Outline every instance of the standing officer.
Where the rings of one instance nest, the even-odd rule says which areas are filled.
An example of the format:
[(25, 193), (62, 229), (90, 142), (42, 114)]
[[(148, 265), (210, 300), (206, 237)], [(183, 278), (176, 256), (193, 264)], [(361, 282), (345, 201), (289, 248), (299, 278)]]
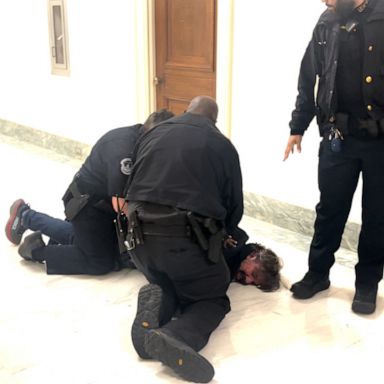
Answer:
[[(23, 233), (28, 229), (36, 231), (25, 238), (24, 242), (19, 246), (19, 253), (25, 260), (45, 262), (47, 274), (83, 274), (98, 275), (120, 269), (121, 265), (120, 252), (114, 222), (118, 205), (122, 210), (123, 193), (126, 182), (132, 166), (132, 155), (134, 147), (140, 135), (148, 130), (158, 123), (172, 117), (172, 113), (166, 110), (161, 110), (150, 115), (145, 123), (111, 130), (101, 137), (94, 146), (90, 154), (74, 178), (63, 198), (66, 216), (66, 221), (54, 218), (33, 210), (21, 199), (15, 201), (10, 210), (10, 216), (5, 229), (7, 238), (17, 246), (21, 241)], [(41, 233), (47, 234), (50, 238), (50, 243), (46, 246), (41, 237)]]
[[(214, 374), (214, 369), (208, 361), (198, 353), (207, 343), (211, 333), (230, 310), (230, 303), (226, 293), (230, 280), (229, 271), (221, 251), (224, 237), (223, 227), (230, 233), (235, 230), (242, 216), (243, 208), (242, 181), (238, 155), (232, 144), (215, 126), (218, 110), (216, 102), (211, 97), (199, 96), (192, 100), (186, 113), (160, 124), (139, 140), (127, 191), (129, 230), (127, 240), (133, 249), (132, 257), (138, 269), (142, 271), (151, 284), (142, 287), (139, 293), (137, 313), (132, 328), (132, 341), (137, 352), (141, 358), (154, 358), (169, 366), (185, 380), (197, 382), (209, 382)], [(180, 308), (180, 313), (173, 319), (176, 308)]]
[[(339, 248), (344, 228), (351, 206), (354, 193), (361, 173), (363, 180), (362, 211), (362, 223), (358, 249), (359, 260), (355, 267), (356, 277), (352, 310), (357, 313), (369, 314), (375, 312), (378, 284), (383, 275), (384, 253), (384, 56), (384, 0), (322, 0), (329, 7), (321, 16), (314, 30), (313, 35), (302, 61), (299, 79), (299, 92), (290, 124), (291, 133), (285, 152), (284, 161), (295, 148), (300, 152), (302, 137), (315, 114), (323, 140), (320, 145), (319, 156), (318, 181), (321, 194), (316, 210), (315, 230), (309, 253), (309, 269), (302, 280), (292, 285), (293, 296), (298, 299), (307, 299), (330, 286), (329, 271), (335, 260), (334, 254)], [(318, 79), (317, 97), (315, 101), (314, 92), (316, 79)]]

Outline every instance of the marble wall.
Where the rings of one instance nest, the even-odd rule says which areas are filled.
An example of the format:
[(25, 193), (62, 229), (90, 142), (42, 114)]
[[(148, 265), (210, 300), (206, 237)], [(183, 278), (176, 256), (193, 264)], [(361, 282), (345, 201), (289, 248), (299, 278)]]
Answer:
[[(315, 219), (315, 211), (264, 196), (249, 192), (245, 192), (244, 196), (245, 214), (256, 219), (267, 222), (304, 235), (312, 236), (313, 232), (313, 227)], [(354, 251), (357, 249), (357, 245), (360, 229), (360, 225), (352, 222), (348, 222), (345, 229), (342, 242), (342, 247)]]
[(50, 149), (61, 154), (77, 159), (85, 159), (89, 152), (91, 147), (90, 145), (84, 144), (74, 140), (50, 133), (36, 129), (12, 122), (6, 120), (0, 119), (0, 133), (4, 135), (11, 136), (23, 141), (37, 145), (47, 149)]

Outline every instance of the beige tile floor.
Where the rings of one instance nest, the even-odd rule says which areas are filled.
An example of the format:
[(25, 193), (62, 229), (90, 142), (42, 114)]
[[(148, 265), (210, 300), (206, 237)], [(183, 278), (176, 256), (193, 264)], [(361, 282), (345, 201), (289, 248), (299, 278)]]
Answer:
[[(215, 365), (216, 374), (213, 383), (261, 382), (276, 383), (330, 383), (340, 381), (347, 383), (376, 382), (383, 382), (384, 330), (384, 294), (381, 286), (376, 314), (368, 316), (357, 316), (349, 310), (353, 294), (355, 253), (342, 250), (338, 255), (338, 263), (333, 267), (331, 275), (332, 285), (330, 289), (305, 302), (293, 300), (287, 288), (306, 271), (306, 255), (309, 239), (286, 230), (246, 217), (242, 226), (251, 234), (251, 240), (262, 242), (277, 252), (284, 261), (283, 278), (284, 286), (275, 293), (264, 293), (254, 288), (232, 284), (229, 290), (232, 309), (201, 353)], [(19, 258), (16, 247), (9, 244), (4, 236), (0, 236), (0, 384), (116, 384), (139, 383), (177, 383), (182, 382), (160, 363), (139, 361), (130, 342), (130, 326), (135, 315), (137, 291), (146, 281), (138, 272), (126, 270), (100, 277), (78, 276), (47, 276), (42, 265), (31, 264)], [(80, 163), (0, 135), (1, 190), (0, 209), (0, 225), (4, 226), (8, 216), (10, 202), (22, 196), (36, 209), (62, 217), (61, 196)]]

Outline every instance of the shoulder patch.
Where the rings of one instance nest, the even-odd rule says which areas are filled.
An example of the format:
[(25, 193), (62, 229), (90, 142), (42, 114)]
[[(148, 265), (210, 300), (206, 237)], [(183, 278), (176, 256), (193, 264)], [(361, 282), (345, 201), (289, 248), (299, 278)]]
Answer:
[(132, 170), (133, 163), (131, 158), (125, 158), (120, 161), (121, 168), (120, 169), (122, 174), (127, 175), (127, 176), (131, 174), (131, 170)]

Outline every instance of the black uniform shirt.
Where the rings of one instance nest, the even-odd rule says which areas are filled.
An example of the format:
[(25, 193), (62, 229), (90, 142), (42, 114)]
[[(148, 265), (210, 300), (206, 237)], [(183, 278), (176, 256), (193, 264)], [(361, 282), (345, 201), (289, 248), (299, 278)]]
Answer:
[(143, 201), (176, 207), (194, 212), (201, 215), (223, 221), (229, 234), (236, 227), (242, 217), (243, 209), (242, 179), (238, 155), (236, 150), (229, 140), (216, 128), (212, 121), (200, 115), (186, 113), (157, 126), (142, 137), (137, 146), (132, 173), (127, 186), (127, 201)]
[(116, 195), (123, 197), (124, 188), (132, 167), (132, 157), (134, 148), (139, 137), (142, 131), (142, 124), (138, 124), (133, 126), (114, 129), (108, 132), (99, 139), (93, 147), (90, 154), (78, 172), (79, 176), (79, 182), (82, 193), (88, 193), (102, 197), (111, 197)]
[[(356, 8), (347, 20), (342, 23), (342, 27), (340, 33), (340, 43), (338, 64), (336, 77), (338, 112), (343, 112), (358, 118), (367, 118), (368, 116), (364, 100), (362, 85), (363, 79), (364, 39), (364, 24), (372, 9), (373, 0), (367, 6), (361, 13)], [(345, 28), (353, 24), (357, 25), (349, 31)]]

